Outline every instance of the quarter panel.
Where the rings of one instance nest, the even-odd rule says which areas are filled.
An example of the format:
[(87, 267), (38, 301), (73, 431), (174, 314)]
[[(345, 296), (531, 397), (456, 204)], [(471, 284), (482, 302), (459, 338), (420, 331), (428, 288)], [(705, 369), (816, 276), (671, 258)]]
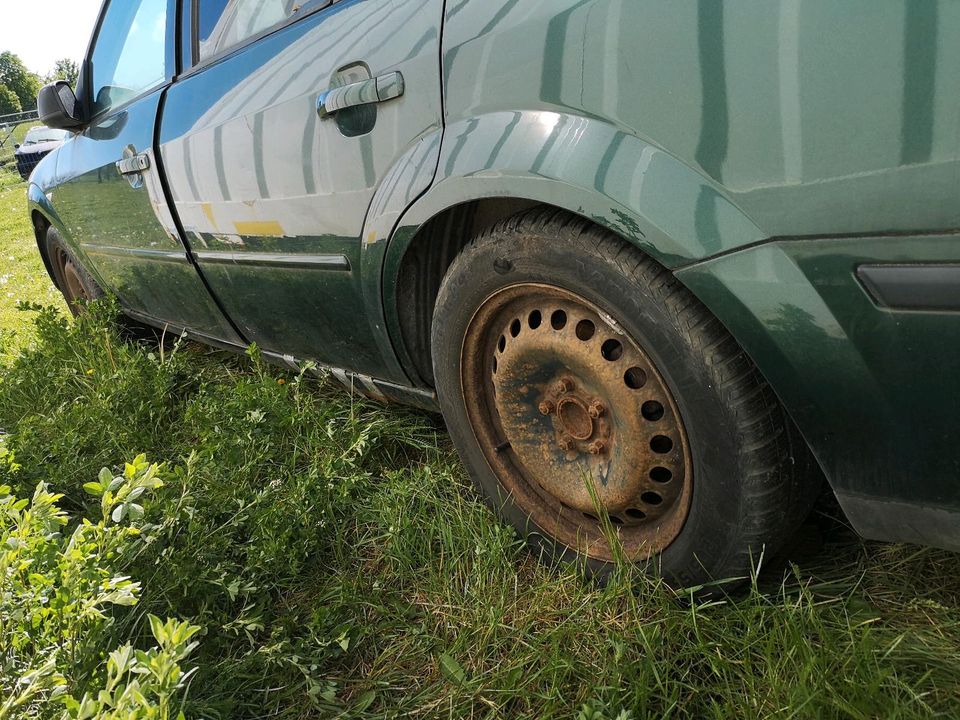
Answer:
[[(544, 110), (492, 113), (446, 126), (436, 179), (429, 192), (404, 215), (401, 226), (413, 229), (448, 207), (472, 200), (490, 197), (511, 197), (548, 203), (568, 209), (609, 228), (670, 267), (763, 238), (761, 231), (709, 181), (667, 152), (602, 120)], [(391, 261), (402, 254), (403, 247), (390, 248)]]
[[(507, 0), (495, 3), (467, 0), (448, 7), (444, 39), (447, 120), (452, 126), (494, 113), (522, 109), (601, 119), (624, 133), (659, 147), (705, 177), (769, 237), (952, 228), (960, 226), (958, 139), (960, 108), (955, 79), (960, 73), (960, 4), (943, 0), (926, 2), (859, 0), (676, 0), (667, 4), (658, 0)], [(700, 202), (708, 210), (713, 198), (705, 194)]]
[[(960, 510), (960, 387), (956, 358), (960, 355), (960, 313), (895, 311), (879, 307), (855, 277), (858, 266), (894, 263), (955, 263), (960, 257), (957, 235), (782, 241), (738, 252), (680, 270), (677, 275), (724, 323), (758, 365), (803, 433), (842, 502), (849, 498), (897, 503), (955, 513)], [(864, 530), (891, 526), (857, 514), (870, 512), (871, 502), (844, 503), (853, 525)], [(883, 538), (916, 541), (922, 529), (906, 527)], [(942, 533), (926, 541), (944, 545)]]

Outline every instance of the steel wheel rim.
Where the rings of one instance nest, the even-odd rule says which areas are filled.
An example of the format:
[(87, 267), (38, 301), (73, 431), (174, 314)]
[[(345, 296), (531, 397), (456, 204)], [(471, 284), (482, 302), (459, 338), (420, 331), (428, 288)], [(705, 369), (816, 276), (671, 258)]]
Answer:
[[(461, 352), (462, 390), (467, 413), (483, 453), (503, 489), (541, 531), (588, 557), (611, 562), (615, 556), (603, 528), (613, 527), (624, 556), (633, 561), (645, 560), (666, 548), (679, 535), (689, 511), (693, 474), (687, 435), (673, 394), (650, 356), (609, 314), (573, 292), (542, 284), (520, 284), (496, 292), (481, 305), (468, 326)], [(606, 518), (597, 516), (597, 502)]]
[(76, 311), (80, 306), (79, 301), (89, 301), (89, 295), (82, 281), (78, 268), (62, 249), (58, 248), (55, 252), (56, 261), (63, 283), (64, 294), (72, 310)]

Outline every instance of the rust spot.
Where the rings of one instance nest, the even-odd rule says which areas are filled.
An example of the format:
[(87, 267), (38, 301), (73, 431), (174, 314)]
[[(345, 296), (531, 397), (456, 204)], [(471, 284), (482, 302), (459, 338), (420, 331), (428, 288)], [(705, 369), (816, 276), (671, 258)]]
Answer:
[(678, 535), (686, 518), (692, 494), (692, 466), (685, 432), (675, 401), (650, 357), (608, 314), (568, 291), (540, 284), (514, 285), (489, 298), (477, 312), (464, 339), (461, 359), (465, 405), (481, 446), (501, 484), (541, 531), (591, 557), (610, 560), (612, 553), (597, 516), (598, 508), (614, 525), (627, 556), (637, 561), (661, 551)]

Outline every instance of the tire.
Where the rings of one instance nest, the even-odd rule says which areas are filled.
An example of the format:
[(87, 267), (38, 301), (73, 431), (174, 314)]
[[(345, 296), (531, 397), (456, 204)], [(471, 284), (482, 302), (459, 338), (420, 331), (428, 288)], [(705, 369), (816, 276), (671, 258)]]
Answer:
[(85, 304), (101, 299), (105, 293), (96, 281), (77, 259), (55, 228), (51, 226), (47, 230), (45, 238), (45, 251), (57, 286), (66, 301), (71, 312), (75, 317), (82, 312)]
[(677, 588), (748, 577), (763, 555), (772, 557), (804, 518), (815, 498), (816, 480), (806, 472), (808, 451), (796, 437), (779, 403), (746, 354), (707, 309), (664, 268), (611, 233), (560, 211), (536, 208), (502, 222), (471, 241), (451, 265), (440, 288), (432, 328), (432, 351), (438, 398), (454, 444), (481, 494), (546, 563), (575, 562), (593, 576), (604, 578), (620, 560), (639, 564)]

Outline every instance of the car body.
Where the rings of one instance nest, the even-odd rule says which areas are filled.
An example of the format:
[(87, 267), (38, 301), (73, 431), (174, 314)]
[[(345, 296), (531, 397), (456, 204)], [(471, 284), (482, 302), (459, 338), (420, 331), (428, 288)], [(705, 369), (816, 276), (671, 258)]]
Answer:
[[(41, 163), (29, 187), (30, 212), (39, 236), (52, 225), (101, 285), (117, 294), (129, 316), (221, 347), (242, 348), (253, 341), (279, 363), (317, 361), (343, 382), (372, 396), (436, 408), (430, 330), (439, 286), (465, 239), (524, 209), (548, 205), (590, 222), (651, 258), (696, 297), (725, 327), (772, 387), (856, 529), (866, 537), (960, 549), (960, 153), (960, 5), (948, 2), (793, 0), (688, 0), (666, 4), (649, 0), (348, 0), (314, 3), (229, 47), (203, 46), (203, 14), (170, 0), (169, 17), (180, 12), (182, 35), (172, 21), (157, 48), (168, 49), (161, 75), (150, 88), (78, 126), (79, 133)], [(372, 79), (404, 85), (390, 100), (337, 110), (339, 88)], [(79, 103), (92, 103), (89, 70), (85, 67)]]
[(18, 172), (25, 181), (41, 159), (62, 145), (69, 135), (68, 131), (40, 126), (29, 128), (22, 143), (15, 147), (15, 159)]

